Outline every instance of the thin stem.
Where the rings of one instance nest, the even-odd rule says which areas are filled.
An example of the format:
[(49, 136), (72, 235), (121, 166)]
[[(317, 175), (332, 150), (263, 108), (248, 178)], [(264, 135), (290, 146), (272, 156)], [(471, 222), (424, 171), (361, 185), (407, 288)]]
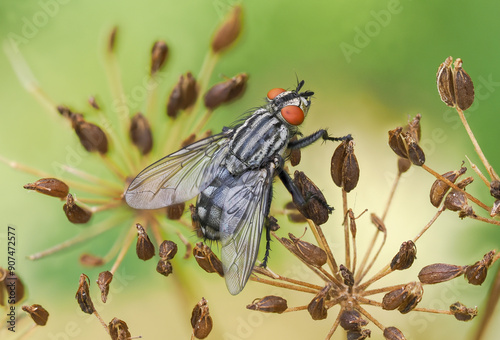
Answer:
[(362, 296), (366, 296), (373, 295), (390, 291), (394, 290), (399, 289), (406, 286), (408, 284), (398, 284), (400, 285), (389, 286), (371, 290), (366, 290), (359, 293)]
[(480, 340), (484, 339), (484, 335), (489, 325), (492, 320), (492, 317), (500, 299), (500, 267), (498, 267), (496, 273), (495, 278), (490, 288), (490, 292), (488, 294), (487, 303), (484, 309), (481, 313), (480, 325), (478, 325), (477, 330), (474, 336), (474, 340)]
[(308, 305), (302, 305), (304, 306), (289, 307), (284, 311), (282, 312), (285, 313), (299, 311), (306, 310), (308, 309)]
[(360, 281), (366, 273), (364, 270), (365, 267), (369, 257), (375, 245), (377, 239), (380, 232), (380, 230), (376, 229), (375, 230), (375, 234), (374, 234), (366, 252), (360, 265), (358, 271), (355, 276), (355, 281)]
[[(344, 220), (344, 231), (345, 253), (345, 265), (348, 269), (352, 271), (351, 265), (350, 248), (350, 235), (348, 219), (346, 217)], [(343, 214), (347, 217), (348, 213), (347, 197), (347, 193), (342, 187)]]
[(392, 186), (391, 191), (382, 216), (381, 219), (384, 222), (390, 207), (396, 190), (400, 180), (401, 176), (401, 172), (398, 171), (398, 173), (396, 177)]
[(480, 158), (483, 164), (487, 170), (490, 176), (491, 180), (498, 180), (500, 179), (498, 175), (496, 173), (493, 168), (489, 163), (486, 157), (482, 151), (469, 125), (463, 112), (460, 108), (456, 107), (456, 109), (461, 120), (465, 128), (474, 147), (476, 152)]
[(129, 230), (122, 245), (122, 247), (110, 271), (113, 275), (114, 274), (122, 262), (126, 254), (137, 234), (137, 230), (135, 224), (132, 224), (132, 226)]
[(465, 156), (469, 162), (473, 171), (476, 172), (476, 173), (480, 178), (487, 186), (489, 189), (490, 187), (490, 183), (487, 178), (483, 175), (479, 168), (470, 160), (468, 156)]
[(100, 315), (97, 311), (97, 309), (96, 311), (95, 308), (93, 313), (97, 318), (106, 331), (109, 336), (110, 332), (107, 325), (104, 321)]
[(339, 273), (339, 269), (332, 252), (320, 226), (316, 225), (313, 221), (308, 219), (307, 221), (315, 237), (316, 241), (320, 247), (326, 252), (329, 266), (332, 272), (332, 273), (339, 282), (343, 281)]
[(384, 267), (376, 274), (370, 279), (357, 287), (360, 290), (364, 290), (371, 284), (379, 280), (392, 272), (392, 269), (390, 269), (390, 264), (389, 264)]
[(490, 211), (490, 208), (486, 205), (470, 194), (464, 190), (460, 188), (455, 184), (450, 181), (424, 164), (421, 167), (430, 173), (438, 179), (444, 182), (451, 187), (464, 193), (468, 199), (475, 203), (487, 211)]
[(449, 310), (441, 310), (437, 309), (423, 308), (417, 307), (413, 309), (412, 310), (412, 311), (419, 312), (433, 313), (438, 314), (453, 315), (453, 313)]
[(436, 213), (433, 217), (421, 231), (417, 235), (413, 240), (413, 243), (416, 243), (419, 238), (429, 229), (441, 214), (445, 209), (443, 205)]
[(61, 170), (72, 174), (80, 178), (99, 186), (104, 186), (110, 189), (110, 190), (114, 190), (119, 192), (123, 192), (123, 185), (118, 183), (109, 181), (88, 173), (84, 171), (71, 166), (65, 165), (67, 164), (63, 164), (59, 166)]
[(379, 328), (383, 331), (384, 331), (385, 327), (376, 319), (369, 313), (363, 308), (362, 307), (358, 305), (356, 308), (357, 309), (371, 321)]
[(91, 239), (95, 237), (116, 226), (128, 218), (123, 216), (122, 214), (115, 214), (115, 215), (101, 222), (96, 224), (89, 228), (84, 230), (78, 234), (74, 237), (52, 247), (43, 251), (30, 255), (27, 258), (30, 260), (36, 260), (53, 254), (67, 248), (77, 244)]
[(472, 215), (466, 216), (472, 219), (478, 220), (483, 222), (496, 225), (500, 225), (500, 221), (487, 218), (475, 215), (475, 214)]
[(293, 284), (289, 284), (259, 277), (257, 276), (252, 276), (254, 275), (250, 276), (249, 280), (269, 285), (287, 289), (303, 292), (314, 294), (318, 294), (318, 290), (307, 288), (302, 286), (298, 286)]
[(387, 233), (385, 231), (383, 234), (383, 238), (382, 242), (379, 247), (376, 253), (370, 262), (370, 263), (366, 268), (363, 273), (360, 277), (358, 282), (362, 280), (370, 270), (373, 266), (375, 262), (380, 254), (386, 242), (387, 237)]
[(327, 340), (331, 339), (331, 338), (335, 332), (338, 327), (338, 326), (340, 322), (340, 317), (342, 314), (343, 309), (341, 309), (341, 310), (338, 314), (336, 319), (329, 332), (325, 338)]
[(356, 299), (359, 302), (363, 304), (369, 305), (382, 308), (382, 303), (380, 303), (380, 302), (365, 298), (361, 296), (357, 296)]

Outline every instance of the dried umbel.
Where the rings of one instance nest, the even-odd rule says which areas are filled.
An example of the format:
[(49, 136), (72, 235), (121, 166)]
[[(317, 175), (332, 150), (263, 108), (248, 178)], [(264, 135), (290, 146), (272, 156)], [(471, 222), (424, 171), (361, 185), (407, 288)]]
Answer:
[(450, 310), (457, 320), (462, 321), (468, 321), (472, 320), (475, 316), (477, 316), (478, 311), (477, 307), (473, 308), (468, 308), (460, 302), (457, 302), (451, 305), (450, 306)]
[(209, 247), (201, 242), (199, 241), (193, 249), (193, 254), (199, 266), (207, 272), (210, 273), (217, 272), (222, 278), (224, 275), (224, 273), (221, 261), (218, 258), (212, 251)]
[(332, 179), (336, 185), (343, 188), (347, 192), (349, 192), (355, 188), (358, 182), (360, 170), (356, 157), (354, 154), (354, 143), (352, 139), (346, 139), (335, 150), (331, 160), (331, 173)]
[(251, 304), (246, 306), (247, 309), (252, 310), (270, 313), (275, 313), (280, 314), (284, 312), (288, 308), (286, 300), (278, 296), (270, 295), (260, 299), (255, 299)]
[(192, 312), (191, 320), (191, 324), (193, 329), (193, 334), (196, 338), (200, 339), (204, 339), (209, 335), (211, 331), (213, 326), (213, 322), (209, 312), (208, 303), (203, 297), (199, 303), (195, 306)]
[(136, 251), (138, 258), (145, 261), (150, 259), (154, 256), (155, 252), (155, 248), (153, 244), (150, 240), (142, 225), (138, 224), (136, 224), (137, 232), (138, 230), (138, 235), (136, 247)]
[(205, 106), (209, 109), (213, 110), (222, 104), (230, 102), (235, 99), (236, 99), (242, 95), (246, 87), (246, 83), (248, 79), (248, 75), (245, 73), (240, 73), (234, 77), (227, 80), (223, 82), (213, 85), (207, 92), (204, 97)]
[(24, 189), (32, 190), (46, 195), (63, 199), (66, 198), (69, 192), (69, 187), (62, 181), (55, 178), (43, 178), (35, 182), (24, 185)]
[(416, 257), (416, 251), (417, 253), (416, 247), (412, 240), (406, 241), (408, 242), (403, 242), (398, 253), (394, 257), (391, 262), (391, 270), (402, 270), (410, 268), (414, 261)]
[(151, 150), (153, 146), (153, 141), (152, 132), (149, 124), (145, 116), (141, 113), (138, 113), (132, 117), (130, 128), (130, 137), (134, 145), (138, 148), (142, 155), (148, 154)]
[(293, 181), (306, 201), (304, 205), (301, 205), (300, 202), (296, 202), (294, 197), (294, 202), (298, 210), (307, 218), (312, 220), (319, 225), (326, 223), (329, 217), (330, 209), (326, 202), (326, 200), (320, 189), (301, 171), (295, 171)]
[(131, 334), (128, 329), (128, 325), (123, 321), (114, 317), (110, 322), (108, 326), (110, 336), (112, 340), (126, 340), (131, 339)]
[(468, 109), (472, 104), (474, 100), (474, 87), (470, 77), (462, 67), (462, 60), (458, 57), (454, 63), (454, 68), (451, 67), (453, 60), (454, 59), (450, 56), (439, 66), (437, 74), (437, 83), (438, 91), (441, 97), (441, 100), (451, 107), (457, 106), (459, 109), (464, 110)]
[(109, 271), (104, 271), (100, 273), (98, 277), (97, 284), (101, 292), (101, 299), (103, 303), (106, 303), (108, 294), (109, 292), (109, 286), (113, 278), (113, 274)]
[(81, 207), (75, 203), (74, 197), (70, 194), (68, 194), (66, 199), (66, 203), (62, 206), (67, 218), (71, 223), (80, 224), (87, 223), (92, 216), (92, 212), (86, 209)]
[[(436, 179), (431, 188), (430, 192), (430, 196), (431, 204), (436, 207), (439, 207), (443, 199), (450, 188), (450, 186), (440, 179)], [(462, 167), (458, 170), (450, 171), (441, 175), (450, 181), (450, 182), (455, 183), (459, 176), (460, 176), (466, 172), (467, 168)]]
[(22, 310), (28, 313), (35, 323), (40, 326), (45, 326), (48, 320), (49, 314), (47, 310), (40, 305), (38, 304), (34, 304), (30, 306), (24, 305), (26, 306), (22, 306)]
[(95, 310), (93, 303), (90, 297), (89, 286), (90, 281), (87, 275), (81, 273), (79, 281), (79, 286), (75, 297), (80, 307), (83, 312), (89, 314), (94, 314)]

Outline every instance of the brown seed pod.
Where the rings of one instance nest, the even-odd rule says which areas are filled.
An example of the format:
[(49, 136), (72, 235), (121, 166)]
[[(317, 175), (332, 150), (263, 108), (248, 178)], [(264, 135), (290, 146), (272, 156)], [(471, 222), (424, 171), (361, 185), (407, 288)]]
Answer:
[(115, 316), (108, 325), (109, 333), (112, 340), (126, 340), (131, 339), (131, 334), (128, 329), (128, 325), (123, 321), (118, 319)]
[(158, 262), (157, 264), (156, 271), (162, 275), (167, 276), (171, 274), (173, 270), (172, 264), (169, 262), (171, 261), (161, 258)]
[(470, 284), (477, 285), (481, 285), (485, 280), (487, 276), (487, 271), (492, 262), (497, 251), (493, 250), (486, 254), (485, 254), (482, 260), (478, 261), (473, 265), (467, 267), (465, 271), (465, 277)]
[(109, 292), (109, 286), (113, 278), (113, 274), (109, 271), (104, 271), (100, 273), (98, 277), (97, 284), (101, 292), (101, 299), (103, 303), (106, 303), (108, 294)]
[(153, 141), (152, 132), (149, 124), (146, 118), (143, 114), (139, 112), (132, 118), (129, 132), (133, 144), (138, 148), (142, 155), (148, 154), (151, 150), (153, 146)]
[(183, 202), (181, 203), (175, 204), (167, 207), (166, 210), (167, 218), (171, 220), (179, 220), (182, 216), (184, 212), (185, 208), (185, 202)]
[(351, 330), (347, 331), (347, 340), (364, 340), (370, 337), (371, 337), (371, 330), (367, 329), (362, 329), (360, 330)]
[(398, 165), (398, 172), (400, 173), (404, 173), (409, 170), (409, 169), (411, 166), (411, 161), (405, 158), (399, 157), (397, 167)]
[(284, 312), (288, 308), (286, 300), (278, 296), (270, 295), (260, 299), (255, 299), (251, 304), (246, 306), (247, 309), (252, 310), (270, 313), (276, 313), (280, 314)]
[(344, 140), (335, 150), (331, 160), (331, 173), (332, 179), (337, 186), (343, 187), (346, 192), (349, 192), (355, 188), (359, 179), (359, 166), (355, 155), (354, 154), (354, 142), (351, 140)]
[(215, 53), (219, 53), (231, 46), (238, 37), (241, 31), (242, 22), (241, 6), (234, 6), (232, 11), (222, 25), (216, 32), (212, 40), (211, 45), (212, 51)]
[(209, 312), (208, 303), (203, 297), (199, 303), (195, 306), (192, 312), (191, 320), (191, 324), (193, 329), (193, 334), (196, 338), (200, 339), (204, 339), (209, 335), (211, 331), (213, 326), (213, 322)]
[(75, 297), (81, 309), (84, 313), (91, 314), (95, 313), (95, 309), (89, 293), (89, 285), (90, 281), (87, 275), (81, 273), (79, 280), (79, 286)]
[(400, 288), (396, 289), (389, 292), (384, 295), (382, 302), (382, 308), (386, 310), (393, 310), (399, 307), (407, 297), (408, 293), (404, 286)]
[(406, 292), (408, 292), (407, 296), (406, 296), (401, 304), (398, 309), (402, 314), (406, 314), (415, 308), (422, 299), (423, 295), (423, 288), (421, 282), (411, 282), (404, 287)]
[[(297, 166), (300, 162), (301, 158), (301, 150), (297, 148), (298, 149), (293, 149), (290, 151), (290, 155), (289, 160), (290, 158), (290, 163), (293, 167)], [(298, 140), (297, 136), (295, 136), (289, 141), (292, 142)]]
[(198, 242), (193, 249), (193, 254), (199, 266), (207, 272), (210, 273), (217, 272), (222, 278), (224, 275), (224, 273), (221, 261), (218, 258), (212, 251), (209, 247), (201, 242)]
[(84, 253), (80, 256), (79, 261), (83, 266), (92, 267), (97, 267), (103, 265), (105, 262), (103, 258), (101, 257), (86, 253)]
[(97, 102), (95, 97), (94, 96), (90, 96), (88, 99), (88, 104), (89, 102), (90, 106), (96, 110), (100, 110), (100, 107)]
[(352, 272), (346, 267), (342, 264), (341, 264), (339, 268), (341, 276), (342, 276), (344, 280), (344, 284), (350, 287), (353, 287), (354, 285), (354, 276)]
[(402, 127), (398, 127), (395, 129), (391, 130), (388, 132), (389, 136), (389, 139), (388, 143), (392, 150), (400, 157), (407, 159), (408, 157), (408, 152), (406, 148), (405, 139), (404, 141), (404, 136), (402, 133), (403, 129)]
[(411, 133), (407, 132), (405, 136), (406, 145), (408, 153), (408, 158), (414, 165), (421, 166), (425, 163), (425, 155), (422, 149), (418, 144), (418, 142)]
[(55, 178), (42, 178), (33, 183), (31, 183), (24, 185), (24, 189), (33, 190), (42, 194), (63, 199), (66, 198), (69, 192), (69, 187), (62, 181)]
[(478, 312), (478, 311), (477, 307), (473, 308), (468, 308), (460, 302), (457, 302), (450, 305), (450, 310), (458, 321), (469, 321), (476, 317)]
[(38, 304), (34, 304), (30, 306), (24, 305), (26, 306), (22, 306), (22, 310), (28, 313), (36, 324), (37, 325), (41, 326), (45, 326), (48, 320), (49, 314), (47, 310), (40, 305)]
[(466, 110), (473, 104), (474, 98), (474, 88), (473, 83), (469, 75), (463, 70), (462, 65), (462, 60), (459, 58), (457, 58), (454, 63), (453, 75), (454, 81), (454, 88), (456, 105), (462, 110)]
[(490, 193), (495, 199), (500, 200), (500, 180), (494, 180), (490, 182)]
[(326, 303), (330, 298), (331, 284), (327, 284), (313, 299), (308, 305), (308, 311), (311, 316), (313, 320), (321, 320), (325, 319), (328, 315), (328, 311), (326, 307)]
[(357, 310), (353, 309), (345, 309), (340, 316), (340, 326), (346, 330), (347, 331), (357, 331), (362, 330), (360, 329), (368, 324), (368, 322), (364, 319), (363, 319), (361, 315)]
[(167, 115), (172, 118), (177, 117), (179, 111), (184, 110), (192, 106), (196, 101), (198, 93), (196, 81), (191, 72), (187, 72), (185, 76), (183, 75), (180, 76), (179, 80), (170, 94), (167, 104)]
[(72, 122), (73, 128), (79, 138), (80, 142), (85, 149), (89, 152), (98, 152), (103, 155), (107, 153), (108, 149), (108, 141), (106, 135), (102, 129), (98, 126), (92, 123), (88, 122), (83, 119), (81, 115), (74, 114), (72, 117)]
[(440, 95), (442, 101), (447, 105), (451, 107), (455, 107), (455, 98), (453, 76), (453, 72), (451, 66), (453, 59), (450, 55), (445, 61), (445, 62), (440, 65), (438, 69), (436, 78), (438, 91)]
[(211, 87), (204, 96), (204, 100), (205, 106), (209, 109), (213, 110), (222, 104), (227, 103), (241, 96), (246, 88), (246, 83), (248, 79), (248, 75), (245, 73), (240, 73), (234, 77), (222, 82), (216, 84)]
[[(439, 207), (444, 197), (450, 188), (450, 186), (441, 180), (437, 179), (436, 180), (431, 187), (430, 196), (431, 204), (436, 207)], [(450, 171), (441, 175), (450, 181), (450, 182), (455, 183), (459, 176), (460, 176), (466, 172), (467, 168), (462, 167), (458, 170)]]
[(406, 339), (401, 331), (395, 327), (387, 327), (386, 329), (385, 327), (383, 334), (385, 338), (385, 339), (390, 340), (406, 340)]
[(330, 211), (328, 208), (325, 197), (319, 189), (303, 172), (295, 171), (293, 181), (296, 186), (306, 201), (303, 207), (295, 202), (298, 210), (307, 218), (312, 220), (319, 225), (326, 223), (328, 220)]
[(398, 253), (394, 257), (391, 262), (391, 270), (402, 270), (410, 268), (416, 258), (416, 254), (417, 250), (415, 244), (410, 240), (406, 242), (403, 242)]
[(177, 244), (172, 241), (166, 240), (164, 240), (160, 246), (159, 249), (159, 254), (160, 258), (167, 260), (170, 260), (174, 258), (176, 254), (178, 249)]
[(165, 64), (168, 54), (168, 47), (167, 45), (164, 41), (160, 40), (155, 42), (152, 48), (151, 55), (151, 63), (150, 74), (153, 75), (161, 69)]
[(68, 220), (72, 223), (79, 224), (87, 223), (92, 216), (92, 212), (86, 209), (79, 206), (75, 203), (72, 195), (68, 193), (66, 203), (62, 206)]
[(155, 248), (153, 244), (150, 240), (142, 225), (141, 225), (137, 223), (136, 227), (138, 231), (138, 236), (136, 246), (136, 253), (139, 259), (143, 260), (145, 261), (150, 259), (154, 256), (155, 252)]
[(454, 211), (459, 211), (459, 217), (462, 218), (473, 214), (473, 210), (471, 206), (468, 205), (468, 201), (466, 195), (461, 191), (454, 189), (452, 189), (446, 196), (444, 203), (444, 207), (449, 210)]
[(451, 280), (461, 275), (465, 272), (466, 267), (447, 264), (441, 263), (437, 263), (426, 266), (419, 271), (418, 277), (421, 282), (427, 284), (434, 284)]
[(25, 290), (23, 280), (12, 271), (0, 267), (0, 306), (5, 306), (8, 304), (13, 305), (17, 304), (24, 299), (25, 294)]
[(293, 234), (289, 233), (290, 240), (285, 238), (281, 238), (281, 240), (287, 249), (301, 259), (306, 263), (315, 267), (320, 267), (324, 265), (327, 260), (327, 256), (325, 251), (317, 246), (308, 242), (303, 241), (298, 238), (296, 238)]

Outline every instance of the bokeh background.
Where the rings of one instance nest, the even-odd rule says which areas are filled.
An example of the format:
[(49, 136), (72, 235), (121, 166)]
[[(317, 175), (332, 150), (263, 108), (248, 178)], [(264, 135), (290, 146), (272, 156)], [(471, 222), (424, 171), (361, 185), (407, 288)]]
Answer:
[[(476, 87), (476, 101), (469, 111), (469, 122), (492, 165), (499, 170), (498, 141), (500, 86), (499, 6), (496, 2), (400, 1), (253, 1), (244, 2), (244, 28), (237, 45), (223, 55), (213, 74), (211, 84), (243, 71), (251, 75), (244, 98), (218, 109), (209, 124), (216, 132), (250, 108), (260, 105), (269, 88), (294, 86), (297, 78), (306, 80), (306, 88), (315, 91), (314, 104), (302, 129), (305, 134), (327, 127), (335, 137), (351, 133), (356, 140), (356, 152), (362, 172), (358, 188), (349, 195), (350, 204), (358, 213), (365, 209), (381, 214), (396, 170), (396, 158), (387, 145), (387, 131), (406, 123), (410, 114), (422, 113), (423, 143), (428, 166), (442, 173), (459, 167), (466, 155), (480, 163), (455, 112), (440, 102), (435, 83), (436, 68), (450, 55), (461, 58)], [(87, 97), (96, 94), (104, 107), (112, 101), (102, 64), (106, 35), (114, 24), (120, 29), (117, 51), (126, 94), (143, 84), (149, 63), (149, 52), (154, 40), (164, 39), (170, 47), (170, 58), (160, 86), (161, 108), (179, 75), (187, 71), (199, 72), (213, 31), (236, 2), (229, 0), (144, 1), (6, 0), (0, 2), (0, 40), (15, 40), (44, 91), (57, 102), (88, 112)], [(131, 248), (120, 270), (122, 279), (114, 281), (110, 301), (104, 306), (96, 302), (98, 310), (107, 322), (116, 316), (126, 321), (133, 334), (148, 339), (186, 339), (190, 337), (189, 311), (202, 296), (208, 299), (214, 323), (211, 339), (323, 339), (335, 319), (335, 307), (325, 321), (312, 321), (306, 311), (281, 315), (265, 315), (249, 312), (244, 307), (254, 299), (275, 292), (289, 299), (291, 305), (307, 305), (311, 297), (250, 283), (241, 294), (233, 298), (226, 291), (223, 281), (198, 269), (192, 259), (175, 263), (196, 289), (193, 295), (183, 296), (177, 279), (160, 277), (154, 270), (156, 263), (139, 261)], [(1, 241), (0, 267), (6, 264), (5, 236), (8, 224), (17, 226), (17, 268), (29, 291), (28, 302), (43, 304), (50, 312), (49, 324), (33, 333), (32, 339), (72, 339), (107, 338), (97, 320), (80, 312), (74, 298), (80, 272), (95, 278), (102, 268), (84, 269), (77, 261), (83, 251), (104, 255), (119, 231), (115, 229), (86, 244), (33, 263), (24, 257), (75, 236), (83, 228), (68, 223), (57, 200), (26, 191), (21, 186), (38, 179), (0, 164), (0, 229)], [(0, 53), (0, 155), (51, 172), (54, 162), (67, 163), (70, 149), (79, 147), (73, 132), (36, 102), (21, 86), (4, 53)], [(500, 244), (500, 228), (459, 218), (448, 211), (418, 243), (418, 258), (412, 269), (386, 279), (388, 285), (415, 280), (420, 267), (437, 262), (469, 265)], [(420, 169), (413, 168), (403, 179), (387, 219), (388, 241), (376, 268), (390, 261), (402, 241), (413, 238), (436, 211), (428, 202), (428, 191), (434, 179)], [(409, 339), (470, 339), (478, 322), (460, 323), (454, 317), (369, 309), (385, 325), (399, 327)], [(323, 189), (330, 204), (338, 208), (328, 223), (327, 235), (340, 263), (343, 259), (340, 190), (330, 181), (329, 164), (334, 145), (318, 143), (304, 151), (300, 168)], [(481, 287), (469, 286), (461, 279), (426, 289), (420, 307), (445, 308), (457, 300), (482, 309), (493, 274)], [(271, 261), (272, 268), (284, 272), (299, 267), (298, 262), (274, 244)], [(358, 221), (359, 251), (365, 249), (373, 229), (366, 217)], [(98, 158), (81, 154), (81, 168), (99, 173)], [(491, 205), (492, 199), (478, 179), (469, 190)], [(303, 233), (303, 225), (289, 225), (282, 217), (280, 235)], [(279, 182), (275, 186), (275, 201), (277, 208), (290, 198)], [(493, 322), (485, 339), (494, 339), (499, 330), (498, 322)], [(374, 340), (382, 337), (380, 331), (371, 325)], [(141, 110), (141, 100), (133, 101), (132, 111)], [(92, 283), (93, 301), (98, 301), (97, 287)], [(333, 339), (345, 339), (345, 334), (340, 330)], [(13, 337), (3, 329), (1, 339)]]

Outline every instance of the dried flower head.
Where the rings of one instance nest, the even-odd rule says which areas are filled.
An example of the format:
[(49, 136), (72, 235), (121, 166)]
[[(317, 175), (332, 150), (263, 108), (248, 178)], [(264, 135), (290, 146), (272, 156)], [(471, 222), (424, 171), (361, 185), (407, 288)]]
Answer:
[(193, 336), (199, 339), (203, 339), (207, 337), (210, 333), (213, 326), (213, 322), (209, 312), (208, 303), (203, 297), (194, 308), (192, 312), (191, 320), (191, 324), (193, 329)]
[(28, 313), (35, 323), (40, 326), (45, 326), (48, 320), (49, 314), (47, 310), (40, 305), (38, 304), (34, 304), (30, 306), (24, 305), (26, 306), (22, 306), (22, 310)]

